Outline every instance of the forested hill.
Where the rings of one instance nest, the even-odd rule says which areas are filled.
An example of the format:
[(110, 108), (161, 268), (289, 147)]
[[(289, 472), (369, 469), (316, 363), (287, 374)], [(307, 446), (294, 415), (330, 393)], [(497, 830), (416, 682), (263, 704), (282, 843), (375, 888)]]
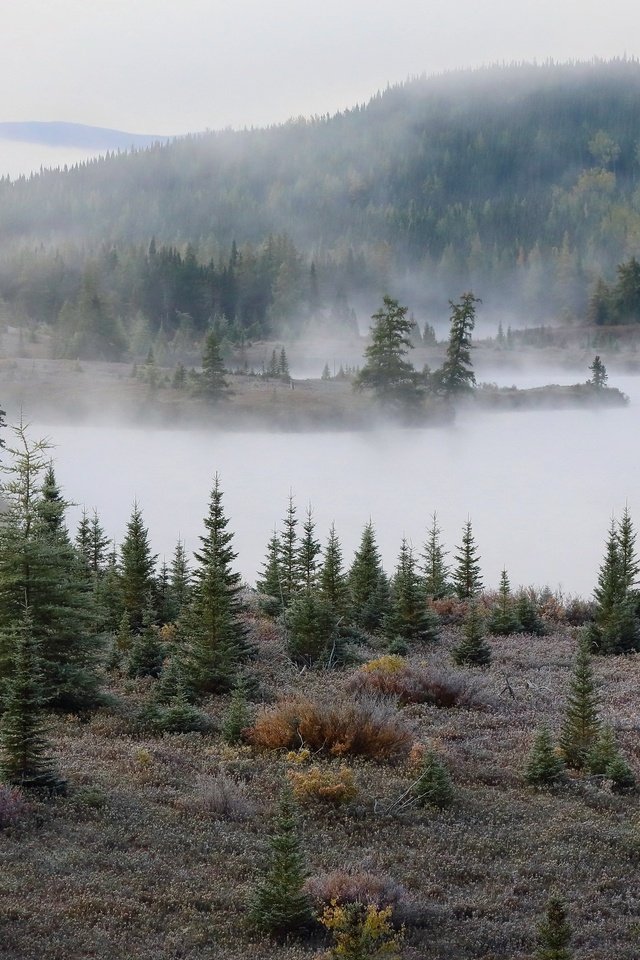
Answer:
[[(24, 180), (0, 183), (0, 239), (3, 251), (40, 244), (67, 259), (114, 244), (121, 252), (129, 245), (175, 245), (183, 255), (189, 242), (200, 265), (227, 260), (235, 240), (234, 256), (257, 256), (270, 235), (287, 235), (308, 272), (312, 261), (324, 295), (370, 300), (389, 289), (425, 313), (469, 287), (487, 302), (517, 305), (531, 316), (546, 318), (567, 311), (582, 316), (591, 284), (600, 273), (613, 277), (616, 264), (640, 250), (640, 62), (622, 60), (605, 63), (499, 67), (414, 80), (378, 94), (366, 105), (331, 116), (297, 120), (269, 129), (208, 133), (80, 165), (67, 172), (49, 172)], [(22, 259), (21, 274), (30, 272)]]

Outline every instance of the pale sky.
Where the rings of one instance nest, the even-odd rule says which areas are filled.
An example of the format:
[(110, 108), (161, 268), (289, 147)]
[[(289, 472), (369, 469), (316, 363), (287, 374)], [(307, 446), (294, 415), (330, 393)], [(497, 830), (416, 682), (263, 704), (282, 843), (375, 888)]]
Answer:
[(292, 116), (332, 112), (368, 99), (377, 90), (415, 74), (513, 60), (606, 58), (640, 54), (640, 4), (631, 0), (481, 0), (229, 0), (2, 0), (0, 7), (0, 120), (64, 120), (139, 132), (163, 134), (280, 122)]

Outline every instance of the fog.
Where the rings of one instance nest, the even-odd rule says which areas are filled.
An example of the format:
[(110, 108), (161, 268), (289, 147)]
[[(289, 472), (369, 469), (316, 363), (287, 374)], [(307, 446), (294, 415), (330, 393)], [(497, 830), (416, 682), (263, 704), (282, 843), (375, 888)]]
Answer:
[[(72, 426), (34, 422), (29, 433), (34, 437), (49, 436), (54, 442), (57, 474), (66, 496), (79, 504), (70, 511), (70, 524), (74, 529), (82, 506), (97, 509), (108, 534), (121, 541), (134, 498), (138, 499), (156, 551), (169, 559), (179, 536), (191, 551), (198, 546), (213, 476), (219, 472), (242, 575), (252, 584), (263, 562), (267, 539), (284, 514), (290, 489), (295, 496), (300, 520), (311, 501), (321, 541), (334, 521), (343, 544), (346, 562), (350, 561), (364, 524), (372, 517), (387, 569), (392, 570), (402, 536), (407, 536), (419, 552), (432, 514), (436, 510), (449, 550), (459, 543), (462, 525), (470, 516), (481, 555), (485, 586), (496, 586), (502, 566), (507, 567), (513, 584), (544, 585), (585, 596), (591, 595), (612, 511), (619, 515), (627, 502), (633, 515), (640, 517), (637, 479), (640, 474), (640, 446), (635, 441), (640, 410), (640, 379), (615, 377), (610, 379), (633, 398), (630, 406), (622, 409), (539, 411), (494, 413), (460, 412), (454, 427), (331, 433), (214, 433), (201, 430), (146, 430), (116, 426)], [(549, 371), (523, 375), (501, 373), (502, 383), (549, 382)]]

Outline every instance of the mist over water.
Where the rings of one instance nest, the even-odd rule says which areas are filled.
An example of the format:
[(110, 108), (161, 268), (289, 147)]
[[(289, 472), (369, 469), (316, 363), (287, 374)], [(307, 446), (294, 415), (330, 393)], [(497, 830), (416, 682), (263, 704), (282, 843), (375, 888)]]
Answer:
[(460, 412), (454, 427), (333, 433), (216, 433), (199, 430), (147, 430), (125, 427), (32, 424), (31, 437), (49, 436), (56, 446), (53, 455), (64, 494), (79, 505), (70, 510), (70, 525), (74, 530), (82, 506), (96, 508), (109, 535), (121, 541), (134, 498), (139, 502), (156, 551), (169, 560), (179, 535), (190, 551), (197, 548), (215, 471), (219, 473), (241, 573), (252, 584), (262, 564), (269, 535), (284, 515), (290, 489), (294, 494), (301, 522), (308, 502), (312, 503), (319, 538), (322, 542), (334, 520), (349, 564), (364, 524), (372, 517), (387, 570), (392, 571), (403, 534), (419, 553), (435, 509), (449, 550), (459, 543), (463, 522), (470, 516), (481, 556), (485, 586), (496, 586), (503, 566), (507, 567), (513, 585), (544, 585), (587, 596), (592, 592), (611, 514), (620, 515), (627, 501), (634, 518), (640, 521), (640, 444), (636, 443), (640, 404), (640, 378), (611, 377), (613, 382), (633, 398), (628, 408), (490, 413)]

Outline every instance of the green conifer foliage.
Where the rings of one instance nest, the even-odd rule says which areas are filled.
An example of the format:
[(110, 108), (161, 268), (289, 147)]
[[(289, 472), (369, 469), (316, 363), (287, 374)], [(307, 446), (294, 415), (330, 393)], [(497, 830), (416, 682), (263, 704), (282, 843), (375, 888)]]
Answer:
[(299, 933), (309, 926), (313, 918), (310, 903), (303, 890), (307, 872), (299, 838), (294, 802), (289, 787), (283, 791), (269, 844), (270, 850), (269, 863), (264, 877), (251, 899), (249, 906), (250, 921), (257, 930), (278, 937)]
[(267, 545), (267, 553), (263, 568), (262, 575), (256, 582), (256, 589), (266, 599), (262, 601), (263, 608), (271, 615), (276, 616), (282, 612), (284, 605), (282, 591), (282, 572), (280, 558), (280, 539), (275, 529)]
[(439, 634), (439, 622), (436, 614), (428, 605), (416, 569), (412, 551), (406, 539), (403, 538), (397, 566), (391, 586), (391, 600), (389, 612), (385, 616), (383, 622), (384, 633), (388, 641), (393, 642), (398, 639), (408, 643), (435, 641)]
[(178, 620), (189, 599), (191, 586), (191, 574), (184, 544), (180, 538), (176, 545), (168, 572), (167, 586), (162, 620), (166, 623), (173, 623)]
[(144, 615), (155, 589), (154, 574), (157, 557), (152, 554), (147, 529), (143, 522), (141, 510), (136, 501), (126, 528), (125, 537), (120, 550), (121, 560), (120, 572), (121, 596), (124, 610), (128, 613), (131, 627), (134, 632), (139, 632), (143, 626)]
[(226, 372), (220, 350), (218, 339), (212, 331), (207, 335), (202, 356), (202, 371), (197, 382), (197, 393), (211, 401), (218, 401), (229, 394), (229, 385), (225, 377)]
[(154, 621), (156, 613), (150, 603), (143, 614), (143, 625), (141, 631), (133, 634), (133, 639), (127, 666), (128, 675), (133, 678), (147, 676), (156, 678), (160, 676), (166, 651), (160, 639), (158, 627)]
[(480, 567), (478, 551), (473, 534), (470, 518), (464, 525), (461, 545), (455, 555), (456, 566), (453, 575), (453, 580), (457, 596), (461, 599), (470, 599), (482, 591), (483, 586)]
[(489, 632), (495, 635), (508, 635), (517, 632), (520, 628), (520, 624), (515, 613), (509, 580), (506, 569), (502, 569), (498, 599), (492, 611), (488, 626)]
[(636, 785), (635, 777), (629, 765), (622, 755), (619, 753), (609, 763), (606, 770), (606, 777), (611, 780), (613, 792), (620, 793), (635, 789)]
[(472, 601), (463, 624), (463, 639), (452, 649), (452, 660), (458, 665), (478, 666), (482, 667), (489, 666), (491, 659), (491, 648), (485, 641), (486, 625), (476, 602)]
[(299, 560), (299, 552), (297, 536), (297, 526), (296, 509), (292, 494), (289, 494), (287, 513), (283, 521), (283, 529), (280, 536), (280, 563), (281, 585), (280, 593), (285, 606), (289, 604), (300, 587), (301, 575)]
[(592, 374), (591, 380), (587, 381), (597, 390), (602, 390), (606, 385), (608, 378), (606, 368), (600, 357), (597, 354), (589, 368)]
[(481, 301), (468, 291), (463, 294), (459, 303), (449, 301), (452, 308), (450, 334), (446, 358), (442, 368), (437, 375), (440, 390), (446, 396), (452, 398), (472, 392), (476, 383), (471, 360), (471, 336), (475, 323), (475, 305)]
[(332, 524), (324, 551), (324, 555), (319, 578), (319, 586), (321, 595), (325, 602), (329, 604), (338, 619), (345, 618), (349, 604), (349, 592), (346, 574), (344, 570), (341, 544), (335, 530), (336, 525)]
[(620, 653), (640, 649), (640, 625), (636, 613), (636, 597), (634, 587), (637, 579), (638, 567), (635, 549), (636, 536), (628, 509), (626, 509), (619, 526), (612, 519), (606, 543), (605, 555), (598, 574), (598, 582), (594, 592), (596, 604), (595, 620), (587, 632), (595, 653)]
[(560, 744), (567, 766), (582, 770), (586, 765), (589, 754), (599, 735), (601, 726), (598, 716), (598, 704), (590, 652), (587, 645), (584, 641), (580, 643), (571, 680), (564, 724), (560, 739)]
[(303, 588), (309, 591), (316, 585), (318, 569), (318, 557), (321, 552), (320, 542), (315, 537), (315, 524), (313, 518), (311, 504), (307, 509), (303, 526), (303, 535), (298, 550), (298, 564), (301, 584)]
[(541, 636), (545, 634), (546, 630), (545, 626), (539, 614), (537, 606), (528, 594), (523, 590), (517, 597), (515, 608), (515, 614), (520, 626), (520, 632)]
[(4, 781), (28, 789), (44, 790), (61, 789), (62, 783), (54, 772), (50, 756), (43, 709), (44, 704), (41, 668), (37, 642), (34, 635), (30, 612), (27, 607), (20, 622), (11, 628), (11, 648), (13, 652), (13, 668), (4, 699), (4, 710), (0, 724), (0, 776)]
[(554, 787), (564, 778), (565, 768), (564, 763), (555, 751), (550, 730), (547, 724), (543, 724), (537, 733), (525, 767), (525, 781), (533, 787)]
[(317, 590), (305, 590), (296, 596), (289, 606), (285, 614), (287, 630), (287, 650), (291, 658), (297, 663), (311, 666), (321, 661), (326, 661), (331, 654), (335, 639), (336, 620), (332, 609)]
[(635, 788), (635, 778), (631, 769), (621, 753), (616, 742), (615, 733), (610, 725), (604, 725), (601, 730), (592, 748), (587, 755), (586, 766), (590, 773), (610, 779), (613, 785), (613, 789), (618, 792)]
[(228, 710), (223, 721), (222, 731), (225, 741), (230, 744), (242, 743), (243, 732), (250, 724), (251, 718), (247, 693), (247, 684), (244, 676), (239, 675), (235, 682)]
[(419, 804), (432, 806), (442, 809), (451, 805), (455, 797), (455, 793), (448, 773), (446, 768), (433, 751), (428, 751), (425, 757), (420, 776), (413, 788), (413, 793)]
[(195, 555), (197, 565), (194, 571), (191, 598), (182, 620), (182, 629), (188, 641), (188, 656), (185, 664), (186, 678), (191, 687), (198, 693), (226, 691), (232, 687), (240, 664), (247, 654), (246, 631), (241, 619), (242, 608), (239, 597), (241, 586), (241, 576), (231, 567), (237, 555), (232, 548), (233, 535), (228, 529), (228, 520), (224, 513), (222, 492), (217, 474), (211, 495), (208, 515), (204, 521), (206, 534), (200, 537), (202, 547)]
[(372, 523), (371, 520), (364, 528), (359, 547), (355, 554), (348, 576), (352, 616), (353, 621), (367, 631), (373, 632), (379, 629), (389, 605), (389, 584), (383, 569)]
[(451, 591), (450, 570), (445, 561), (447, 554), (442, 544), (441, 531), (437, 521), (437, 515), (434, 511), (431, 527), (428, 532), (427, 540), (424, 546), (422, 570), (426, 595), (429, 599), (439, 599), (448, 595)]
[(372, 316), (371, 342), (365, 351), (366, 362), (354, 380), (354, 389), (373, 389), (376, 399), (387, 406), (403, 409), (415, 408), (422, 402), (423, 391), (419, 383), (419, 377), (413, 366), (405, 357), (413, 346), (410, 339), (413, 322), (406, 317), (408, 308), (399, 306), (397, 301), (385, 295), (383, 299), (384, 306)]
[(567, 910), (563, 899), (557, 895), (552, 895), (548, 901), (545, 918), (538, 927), (538, 946), (536, 954), (536, 960), (571, 960), (572, 954), (569, 948), (571, 937), (571, 927), (567, 919)]

